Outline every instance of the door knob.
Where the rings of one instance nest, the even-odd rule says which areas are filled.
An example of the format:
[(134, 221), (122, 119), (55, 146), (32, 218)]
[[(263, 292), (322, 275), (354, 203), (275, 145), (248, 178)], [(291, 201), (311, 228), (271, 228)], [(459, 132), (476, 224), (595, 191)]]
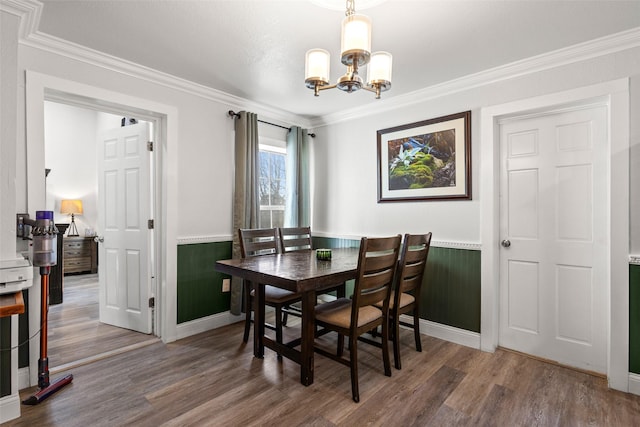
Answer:
[(502, 241), (501, 244), (503, 247), (507, 248), (511, 246), (511, 244), (510, 240), (506, 240), (506, 239)]
[(98, 243), (103, 243), (104, 241), (104, 236), (96, 236), (95, 238), (94, 236), (94, 241)]

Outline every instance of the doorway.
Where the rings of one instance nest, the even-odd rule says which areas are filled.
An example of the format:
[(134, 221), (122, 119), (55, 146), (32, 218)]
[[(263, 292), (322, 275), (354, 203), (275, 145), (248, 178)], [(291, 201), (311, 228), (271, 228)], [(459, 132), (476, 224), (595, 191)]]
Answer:
[(480, 185), (482, 217), (481, 222), (482, 256), (481, 329), (481, 349), (492, 352), (499, 346), (500, 299), (499, 284), (501, 279), (500, 262), (500, 250), (502, 237), (500, 231), (500, 153), (499, 120), (506, 118), (583, 105), (606, 105), (608, 114), (608, 145), (605, 159), (607, 175), (598, 179), (603, 179), (608, 187), (609, 200), (597, 201), (605, 204), (606, 218), (601, 226), (607, 227), (610, 238), (606, 259), (606, 318), (607, 350), (606, 373), (610, 387), (622, 391), (629, 391), (629, 282), (628, 259), (629, 205), (628, 195), (629, 187), (629, 80), (625, 78), (594, 85), (484, 108), (481, 112), (481, 130), (482, 136)]
[(501, 166), (500, 171), (500, 321), (499, 346), (584, 370), (602, 374), (606, 373), (607, 347), (607, 299), (606, 258), (609, 251), (609, 231), (606, 225), (608, 192), (606, 160), (607, 156), (607, 105), (588, 105), (518, 117), (512, 117), (499, 121)]
[[(148, 306), (136, 309), (133, 299), (137, 296), (137, 305), (146, 304), (150, 293), (154, 293), (151, 270), (155, 251), (149, 249), (152, 230), (146, 230), (146, 223), (152, 209), (153, 180), (150, 165), (151, 153), (147, 151), (147, 141), (153, 140), (153, 123), (124, 117), (128, 114), (112, 114), (91, 106), (75, 105), (67, 100), (60, 102), (56, 99), (44, 101), (45, 145), (45, 164), (50, 171), (46, 189), (46, 209), (54, 212), (57, 223), (66, 223), (69, 219), (60, 213), (60, 200), (73, 199), (82, 201), (84, 209), (75, 219), (80, 237), (61, 236), (65, 270), (69, 263), (67, 246), (80, 244), (93, 247), (93, 252), (99, 253), (97, 268), (63, 276), (64, 292), (59, 305), (52, 305), (50, 309), (50, 359), (52, 368), (81, 360), (88, 360), (150, 339), (152, 335), (136, 336), (135, 330), (148, 334), (152, 333), (151, 314)], [(145, 197), (123, 203), (117, 197), (129, 191), (111, 191), (110, 201), (105, 204), (105, 189), (99, 178), (104, 175), (105, 148), (102, 144), (103, 136), (112, 142), (111, 148), (118, 147), (124, 152), (126, 147), (126, 161), (130, 161), (133, 153), (139, 153), (146, 166), (142, 169), (131, 169), (128, 164), (129, 182), (137, 182)], [(105, 211), (112, 212), (106, 206), (132, 206), (144, 216), (144, 229), (138, 231), (141, 236), (127, 242), (142, 241), (134, 250), (128, 247), (120, 251), (129, 254), (142, 254), (144, 260), (133, 265), (130, 257), (109, 269), (104, 268), (112, 256), (105, 256), (104, 245), (109, 244), (109, 255), (118, 251), (112, 229), (104, 226)], [(141, 273), (135, 279), (131, 273), (126, 276), (128, 293), (123, 294), (130, 309), (119, 318), (109, 314), (115, 306), (112, 302), (115, 292), (106, 288), (105, 283), (117, 287), (122, 278), (114, 280), (115, 272), (136, 270)], [(119, 140), (113, 136), (124, 131), (127, 138)], [(70, 352), (63, 347), (70, 345), (76, 347), (76, 352)], [(138, 138), (129, 138), (133, 127)], [(112, 235), (104, 242), (105, 229)], [(104, 240), (101, 244), (94, 241), (94, 237)], [(131, 172), (140, 172), (131, 179)], [(145, 321), (140, 320), (140, 313), (144, 315)], [(113, 165), (107, 173), (112, 175)], [(127, 221), (132, 215), (125, 215)]]

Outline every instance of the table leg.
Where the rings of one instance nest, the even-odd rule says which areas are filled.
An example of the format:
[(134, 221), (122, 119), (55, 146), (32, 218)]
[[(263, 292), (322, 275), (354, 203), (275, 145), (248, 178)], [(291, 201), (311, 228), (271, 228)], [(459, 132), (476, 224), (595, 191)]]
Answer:
[(264, 358), (264, 344), (263, 339), (265, 331), (265, 284), (258, 283), (255, 288), (254, 309), (254, 356), (257, 358)]
[(314, 380), (314, 350), (315, 328), (314, 324), (315, 320), (314, 312), (316, 303), (316, 295), (315, 290), (302, 292), (302, 307), (301, 346), (301, 383), (306, 386), (311, 385)]

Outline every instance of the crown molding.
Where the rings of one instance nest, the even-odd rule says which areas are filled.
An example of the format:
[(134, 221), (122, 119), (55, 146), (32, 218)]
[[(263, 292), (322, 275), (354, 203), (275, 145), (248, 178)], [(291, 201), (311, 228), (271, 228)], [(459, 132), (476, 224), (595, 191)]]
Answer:
[(462, 77), (405, 94), (385, 99), (380, 102), (334, 113), (320, 117), (312, 121), (312, 127), (316, 128), (382, 113), (475, 88), (539, 72), (553, 68), (587, 60), (613, 53), (638, 47), (640, 46), (640, 26), (632, 29), (589, 41), (539, 55)]
[(21, 18), (19, 34), (19, 38), (23, 39), (36, 30), (38, 25), (39, 25), (41, 12), (43, 6), (42, 3), (36, 0), (0, 0), (0, 10), (4, 12), (12, 14)]
[(310, 128), (310, 121), (304, 118), (287, 111), (232, 95), (222, 91), (209, 87), (120, 58), (38, 31), (43, 4), (36, 0), (0, 0), (2, 10), (22, 17), (19, 43), (26, 46), (41, 50), (149, 82), (223, 104), (227, 107), (237, 110), (251, 110), (272, 120), (297, 125), (306, 128)]
[(21, 16), (20, 43), (27, 46), (42, 50), (166, 87), (184, 92), (223, 104), (234, 109), (247, 109), (274, 120), (298, 125), (304, 128), (312, 129), (382, 113), (486, 85), (515, 78), (633, 48), (640, 47), (640, 27), (603, 37), (532, 57), (424, 88), (413, 92), (384, 99), (379, 102), (314, 118), (306, 118), (278, 108), (239, 97), (165, 73), (37, 31), (43, 4), (36, 0), (0, 0), (1, 10)]

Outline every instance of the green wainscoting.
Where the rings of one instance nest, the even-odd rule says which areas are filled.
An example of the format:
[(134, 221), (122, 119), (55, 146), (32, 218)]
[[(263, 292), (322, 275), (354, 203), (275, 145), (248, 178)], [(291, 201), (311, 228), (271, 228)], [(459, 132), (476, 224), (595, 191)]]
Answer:
[(230, 307), (230, 292), (222, 293), (222, 279), (229, 277), (215, 271), (215, 264), (216, 260), (228, 259), (232, 257), (232, 245), (230, 241), (179, 245), (177, 253), (178, 262), (177, 269), (177, 320), (178, 324), (219, 313), (228, 311)]
[(640, 374), (640, 265), (629, 264), (629, 296), (630, 310), (629, 314), (630, 318), (629, 333), (629, 371), (636, 374)]
[[(421, 297), (421, 318), (442, 324), (479, 333), (480, 329), (481, 262), (480, 251), (476, 250), (469, 250), (431, 247), (426, 270)], [(314, 247), (338, 248), (343, 247), (359, 247), (359, 241), (355, 240), (336, 238), (314, 237)], [(352, 293), (353, 284), (347, 290), (347, 294)]]
[[(421, 301), (421, 317), (430, 321), (474, 332), (480, 333), (481, 259), (481, 251), (471, 250), (431, 247)], [(221, 288), (223, 275), (215, 271), (215, 260), (231, 258), (231, 241), (210, 243), (178, 245), (178, 324), (229, 310), (230, 293), (222, 293)], [(630, 265), (630, 356), (629, 371), (640, 375), (640, 265)], [(322, 237), (314, 237), (314, 247), (336, 248), (343, 247), (358, 247), (359, 240)], [(352, 293), (353, 286), (350, 282), (347, 293)]]
[(11, 317), (0, 318), (0, 398), (10, 395), (12, 386), (11, 381)]
[(481, 279), (481, 252), (477, 250), (469, 250), (433, 247), (430, 250), (422, 288), (420, 317), (430, 321), (474, 332), (480, 333)]

